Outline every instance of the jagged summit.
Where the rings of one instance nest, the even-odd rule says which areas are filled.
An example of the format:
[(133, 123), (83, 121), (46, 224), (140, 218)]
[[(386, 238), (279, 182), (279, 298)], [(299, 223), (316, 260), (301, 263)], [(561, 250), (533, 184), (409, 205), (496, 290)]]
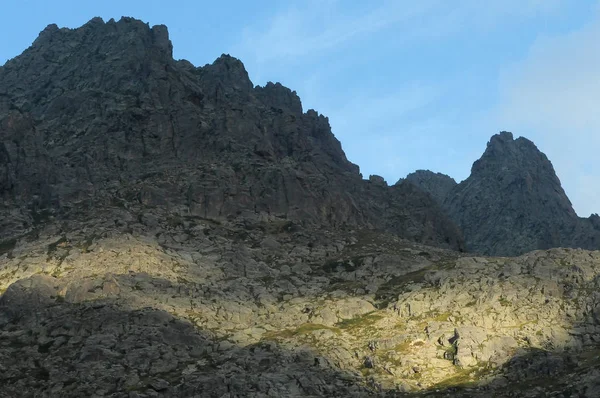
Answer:
[(514, 139), (511, 132), (502, 132), (491, 137), (483, 156), (473, 164), (471, 175), (449, 192), (443, 204), (451, 216), (463, 230), (469, 249), (486, 254), (514, 255), (537, 249), (561, 246), (593, 249), (598, 248), (600, 231), (592, 226), (589, 220), (580, 219), (576, 214), (556, 174), (552, 164), (544, 154), (528, 139), (521, 137)]
[[(302, 222), (362, 226), (391, 230), (400, 236), (459, 249), (465, 234), (470, 250), (491, 254), (518, 254), (535, 249), (558, 246), (597, 248), (600, 240), (596, 218), (578, 219), (549, 159), (529, 140), (504, 131), (492, 137), (482, 157), (473, 164), (471, 176), (459, 184), (442, 174), (419, 170), (392, 187), (363, 181), (358, 167), (347, 159), (341, 144), (332, 133), (328, 119), (314, 110), (304, 111), (297, 93), (277, 82), (254, 87), (241, 60), (224, 53), (211, 64), (197, 67), (185, 60), (174, 61), (167, 28), (124, 17), (118, 21), (95, 18), (76, 30), (49, 25), (29, 49), (0, 68), (0, 115), (2, 147), (0, 154), (0, 193), (7, 209), (21, 208), (3, 220), (3, 233), (28, 230), (39, 211), (64, 213), (75, 207), (107, 205), (119, 198), (132, 197), (144, 206), (157, 206), (220, 219), (240, 217), (286, 217)], [(420, 189), (407, 189), (405, 181)]]
[(281, 107), (294, 114), (298, 115), (303, 113), (302, 103), (297, 93), (279, 83), (268, 82), (264, 87), (258, 86), (255, 89), (258, 95), (268, 104), (275, 107)]
[(227, 54), (223, 54), (211, 64), (208, 64), (201, 69), (201, 73), (217, 76), (223, 86), (239, 92), (247, 94), (253, 90), (253, 84), (251, 81), (243, 63), (238, 59)]
[[(486, 149), (480, 159), (474, 162), (471, 172), (472, 175), (485, 175), (490, 172), (500, 172), (507, 175), (520, 176), (526, 179), (529, 187), (533, 184), (551, 185), (551, 188), (556, 190), (562, 197), (566, 204), (565, 210), (572, 205), (563, 190), (552, 164), (545, 154), (540, 151), (533, 142), (523, 137), (514, 139), (512, 133), (504, 131), (491, 137)], [(539, 177), (544, 179), (534, 181), (529, 178)]]
[(122, 41), (131, 44), (140, 44), (139, 40), (149, 47), (156, 47), (161, 48), (166, 55), (172, 57), (172, 44), (169, 39), (168, 28), (164, 25), (158, 25), (152, 26), (137, 19), (129, 17), (123, 17), (118, 21), (111, 19), (106, 23), (101, 17), (94, 17), (90, 21), (78, 28), (73, 29), (67, 28), (60, 28), (55, 24), (49, 24), (39, 35), (32, 45), (32, 48), (38, 48), (59, 42), (65, 38), (63, 35), (69, 35), (71, 47), (76, 47), (77, 42), (84, 43), (89, 37), (95, 34), (101, 34), (106, 35), (107, 40), (120, 36), (128, 36)]
[(443, 203), (448, 194), (457, 184), (453, 178), (441, 173), (436, 173), (429, 170), (418, 170), (407, 175), (405, 179), (401, 179), (397, 182), (400, 183), (406, 181), (415, 185), (429, 194), (439, 203)]
[(489, 255), (518, 255), (533, 250), (554, 247), (579, 247), (589, 249), (600, 249), (600, 225), (595, 217), (584, 219), (578, 217), (561, 185), (550, 160), (528, 139), (523, 137), (515, 138), (511, 132), (503, 131), (491, 137), (481, 158), (473, 163), (470, 176), (459, 184), (446, 175), (425, 170), (418, 170), (400, 181), (408, 181), (427, 193), (436, 200), (460, 228), (465, 238), (468, 250)]
[(95, 18), (82, 27), (75, 29), (59, 29), (54, 24), (45, 29), (31, 47), (0, 69), (0, 122), (4, 127), (0, 132), (0, 195), (12, 215), (2, 220), (2, 233), (10, 236), (30, 230), (39, 212), (62, 216), (81, 208), (102, 208), (123, 200), (128, 203), (214, 219), (258, 219), (282, 217), (298, 222), (334, 226), (361, 226), (396, 231), (400, 236), (456, 249), (463, 248), (460, 233), (435, 202), (419, 191), (375, 189), (362, 179), (358, 167), (348, 160), (326, 117), (313, 110), (303, 111), (300, 97), (278, 82), (254, 87), (242, 62), (226, 53), (207, 66), (196, 67), (187, 61), (174, 61), (167, 27), (160, 25), (154, 27), (132, 18), (106, 22)]

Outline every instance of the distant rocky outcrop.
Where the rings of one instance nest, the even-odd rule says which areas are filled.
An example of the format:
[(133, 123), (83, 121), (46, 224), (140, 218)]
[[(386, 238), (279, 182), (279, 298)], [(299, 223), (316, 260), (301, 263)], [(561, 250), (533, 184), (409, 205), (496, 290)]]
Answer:
[(501, 132), (491, 138), (482, 157), (473, 164), (471, 175), (464, 181), (452, 187), (453, 180), (446, 176), (426, 171), (419, 171), (410, 175), (406, 179), (431, 195), (442, 206), (461, 229), (466, 240), (468, 250), (489, 255), (518, 255), (532, 250), (556, 247), (574, 247), (590, 249), (600, 249), (600, 229), (595, 215), (587, 219), (578, 217), (565, 193), (550, 161), (530, 140), (522, 137), (514, 139), (511, 132)]
[(427, 193), (440, 204), (443, 204), (450, 191), (456, 187), (457, 183), (453, 178), (441, 173), (437, 173), (427, 170), (418, 170), (409, 174), (408, 174), (406, 178), (402, 179), (398, 182), (406, 181), (416, 186)]
[(212, 64), (201, 67), (172, 59), (172, 46), (165, 26), (151, 26), (131, 18), (108, 22), (95, 18), (81, 28), (69, 29), (48, 25), (29, 49), (0, 68), (0, 193), (3, 215), (0, 240), (28, 232), (37, 224), (52, 217), (65, 217), (77, 209), (138, 205), (161, 208), (165, 211), (220, 220), (236, 218), (253, 219), (285, 218), (299, 222), (330, 226), (363, 226), (390, 230), (406, 238), (455, 249), (464, 248), (460, 233), (436, 202), (424, 198), (422, 193), (384, 187), (373, 188), (371, 183), (362, 179), (357, 166), (347, 160), (340, 143), (333, 135), (327, 118), (313, 110), (304, 111), (296, 93), (278, 83), (254, 88), (241, 61), (228, 55), (221, 56)]

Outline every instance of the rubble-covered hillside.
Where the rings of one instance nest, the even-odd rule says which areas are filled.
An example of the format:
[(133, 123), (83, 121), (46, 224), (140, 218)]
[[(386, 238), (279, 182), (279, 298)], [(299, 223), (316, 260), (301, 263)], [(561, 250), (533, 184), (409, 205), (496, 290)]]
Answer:
[(147, 212), (136, 216), (122, 209), (96, 218), (49, 223), (18, 242), (0, 256), (0, 375), (4, 396), (57, 396), (170, 397), (399, 396), (426, 393), (432, 396), (574, 396), (596, 396), (600, 391), (600, 292), (600, 253), (574, 249), (556, 249), (533, 252), (517, 258), (477, 257), (421, 245), (384, 233), (355, 229), (339, 231), (307, 230), (288, 220), (238, 224)]

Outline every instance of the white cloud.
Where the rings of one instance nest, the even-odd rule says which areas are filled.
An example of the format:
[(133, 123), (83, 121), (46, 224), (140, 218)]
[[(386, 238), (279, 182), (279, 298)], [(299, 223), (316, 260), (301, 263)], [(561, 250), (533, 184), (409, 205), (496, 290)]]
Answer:
[(560, 36), (539, 38), (532, 46), (526, 58), (504, 69), (500, 82), (500, 103), (494, 116), (505, 128), (532, 139), (551, 159), (579, 215), (586, 216), (593, 212), (600, 212), (600, 163), (598, 153), (600, 146), (600, 55), (598, 44), (600, 40), (600, 12), (590, 24), (576, 31)]

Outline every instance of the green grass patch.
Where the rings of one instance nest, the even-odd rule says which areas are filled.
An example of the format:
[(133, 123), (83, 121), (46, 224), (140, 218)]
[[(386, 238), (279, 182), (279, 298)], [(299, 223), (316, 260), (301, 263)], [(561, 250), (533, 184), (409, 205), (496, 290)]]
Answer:
[(371, 326), (375, 323), (383, 318), (384, 316), (375, 312), (371, 312), (366, 314), (349, 319), (343, 320), (335, 325), (337, 327), (344, 330), (351, 330), (363, 328)]
[(301, 325), (295, 329), (287, 329), (280, 331), (274, 331), (265, 333), (263, 337), (264, 339), (283, 338), (292, 338), (312, 333), (312, 332), (320, 330), (330, 330), (337, 334), (341, 334), (339, 328), (331, 327), (325, 325), (319, 324), (310, 323), (306, 323)]
[(401, 343), (394, 346), (392, 350), (399, 353), (407, 353), (410, 349), (411, 345), (411, 341), (409, 340), (405, 340), (405, 341)]
[(348, 281), (334, 278), (327, 289), (330, 293), (334, 291), (339, 290), (352, 294), (358, 289), (364, 288), (363, 283), (358, 281)]
[(376, 293), (375, 299), (381, 302), (377, 307), (382, 308), (386, 306), (392, 301), (397, 299), (398, 295), (406, 291), (407, 285), (425, 283), (425, 275), (432, 270), (428, 267), (415, 271), (394, 277), (380, 286)]
[(445, 313), (440, 313), (430, 318), (430, 321), (437, 322), (448, 322), (449, 320), (449, 318), (452, 314), (448, 312), (443, 312)]
[(482, 366), (478, 367), (465, 369), (458, 369), (456, 374), (434, 385), (433, 388), (437, 389), (460, 388), (468, 388), (477, 385), (479, 380), (492, 373), (492, 369), (487, 366)]

